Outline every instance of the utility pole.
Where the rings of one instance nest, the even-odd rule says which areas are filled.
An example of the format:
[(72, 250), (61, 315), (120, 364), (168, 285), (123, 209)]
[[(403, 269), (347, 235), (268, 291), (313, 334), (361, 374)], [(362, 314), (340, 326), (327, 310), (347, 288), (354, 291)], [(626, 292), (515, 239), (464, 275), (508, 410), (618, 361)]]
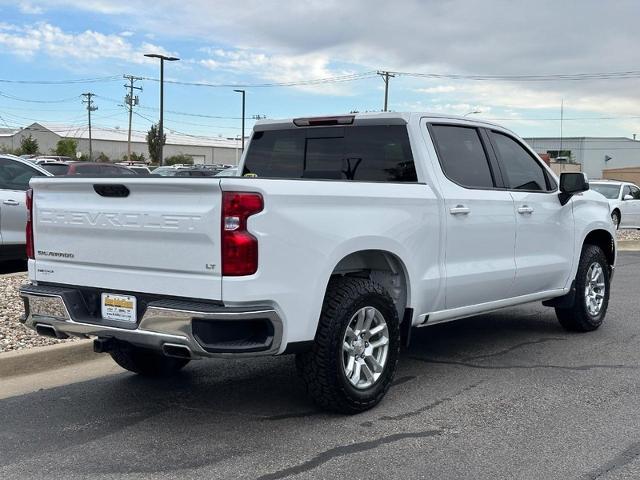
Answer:
[(384, 105), (384, 107), (383, 111), (386, 112), (388, 111), (388, 98), (389, 78), (393, 78), (397, 75), (391, 73), (388, 71), (377, 71), (377, 74), (381, 76), (385, 84)]
[(139, 97), (133, 95), (134, 88), (136, 90), (142, 91), (142, 87), (138, 87), (134, 86), (134, 81), (143, 80), (139, 77), (128, 75), (122, 76), (129, 81), (129, 85), (125, 84), (124, 87), (129, 89), (129, 93), (125, 97), (125, 104), (127, 105), (129, 113), (128, 133), (127, 152), (127, 160), (131, 163), (131, 141), (132, 123), (132, 119), (133, 107), (139, 104)]
[(244, 148), (245, 128), (245, 97), (246, 93), (245, 90), (241, 89), (237, 89), (233, 91), (242, 94), (242, 125), (241, 127), (242, 131), (241, 148), (242, 152), (244, 152)]
[(89, 135), (89, 160), (92, 161), (92, 137), (91, 116), (91, 112), (98, 110), (98, 106), (94, 106), (92, 98), (95, 94), (88, 92), (81, 95), (87, 99), (81, 102), (87, 104), (88, 117)]

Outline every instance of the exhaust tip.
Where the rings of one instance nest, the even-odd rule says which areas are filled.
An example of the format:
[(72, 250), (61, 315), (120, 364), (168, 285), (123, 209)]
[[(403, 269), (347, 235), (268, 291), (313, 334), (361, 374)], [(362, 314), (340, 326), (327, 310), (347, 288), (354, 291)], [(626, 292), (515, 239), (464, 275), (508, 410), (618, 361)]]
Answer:
[(52, 338), (61, 339), (67, 338), (69, 337), (65, 334), (57, 332), (57, 331), (53, 326), (44, 324), (37, 324), (35, 327), (36, 332), (40, 335)]
[(163, 346), (163, 352), (166, 356), (179, 358), (186, 359), (191, 359), (192, 357), (190, 349), (184, 345), (164, 343)]

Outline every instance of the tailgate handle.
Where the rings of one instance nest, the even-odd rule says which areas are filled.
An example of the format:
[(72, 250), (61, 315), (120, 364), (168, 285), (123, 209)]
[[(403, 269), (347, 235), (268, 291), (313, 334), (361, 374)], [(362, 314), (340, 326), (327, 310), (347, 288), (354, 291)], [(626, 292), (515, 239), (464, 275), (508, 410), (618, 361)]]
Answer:
[(119, 184), (94, 184), (93, 186), (96, 193), (104, 197), (128, 197), (130, 193), (129, 189), (125, 185)]

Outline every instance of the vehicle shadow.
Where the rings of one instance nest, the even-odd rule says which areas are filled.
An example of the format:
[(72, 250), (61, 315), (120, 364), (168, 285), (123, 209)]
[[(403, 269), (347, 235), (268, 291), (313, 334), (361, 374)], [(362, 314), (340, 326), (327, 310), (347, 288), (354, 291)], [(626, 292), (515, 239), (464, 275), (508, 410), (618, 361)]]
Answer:
[[(399, 413), (393, 401), (384, 402), (375, 410), (359, 415), (356, 423), (351, 418), (321, 411), (310, 402), (296, 373), (294, 356), (258, 359), (193, 361), (179, 374), (169, 379), (150, 379), (124, 373), (0, 400), (0, 415), (4, 420), (3, 431), (11, 433), (0, 437), (0, 466), (28, 460), (35, 455), (46, 455), (64, 449), (83, 448), (82, 464), (97, 472), (146, 472), (193, 468), (265, 447), (259, 443), (277, 431), (300, 435), (302, 430), (363, 427), (386, 413)], [(444, 371), (434, 375), (432, 365), (413, 361), (411, 357), (427, 355), (431, 358), (463, 358), (488, 355), (525, 343), (564, 335), (553, 319), (553, 312), (528, 308), (484, 315), (415, 331), (411, 347), (402, 354), (396, 379), (398, 388), (438, 390), (446, 387)], [(463, 371), (457, 378), (462, 383), (477, 383), (476, 373)], [(74, 467), (72, 457), (60, 460), (55, 468)], [(85, 450), (82, 446), (96, 442), (112, 445)], [(159, 444), (145, 452), (145, 462), (140, 462), (139, 449)], [(179, 459), (167, 454), (168, 450), (181, 452)], [(104, 455), (105, 450), (116, 454)]]
[(6, 261), (0, 261), (0, 275), (21, 272), (27, 272), (27, 264), (26, 260), (8, 260)]

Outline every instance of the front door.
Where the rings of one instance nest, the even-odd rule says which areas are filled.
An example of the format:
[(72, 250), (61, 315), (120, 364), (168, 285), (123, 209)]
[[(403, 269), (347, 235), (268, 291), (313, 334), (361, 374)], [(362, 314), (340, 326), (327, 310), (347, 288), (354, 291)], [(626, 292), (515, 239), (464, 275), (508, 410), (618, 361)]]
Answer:
[[(621, 216), (621, 220), (620, 227), (640, 227), (640, 190), (638, 187), (631, 185), (626, 185), (623, 187), (622, 198), (622, 203), (620, 204)], [(631, 196), (632, 198), (625, 200), (626, 196)]]
[(444, 176), (440, 182), (443, 194), (446, 223), (445, 254), (446, 282), (445, 308), (450, 309), (474, 305), (509, 298), (515, 274), (514, 245), (516, 224), (513, 201), (508, 191), (501, 189), (500, 180), (489, 155), (486, 135), (480, 129), (444, 124), (432, 124), (429, 128)]

